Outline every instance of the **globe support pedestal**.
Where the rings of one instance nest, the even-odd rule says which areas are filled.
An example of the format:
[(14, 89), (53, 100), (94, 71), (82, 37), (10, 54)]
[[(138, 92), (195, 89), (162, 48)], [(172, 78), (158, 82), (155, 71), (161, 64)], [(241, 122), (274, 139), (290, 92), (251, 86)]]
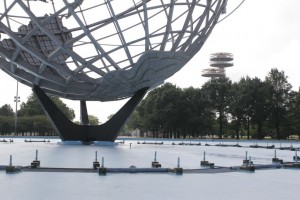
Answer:
[(131, 98), (112, 118), (105, 123), (100, 125), (93, 126), (88, 124), (86, 105), (85, 101), (81, 101), (81, 113), (82, 125), (75, 124), (66, 117), (51, 100), (45, 93), (42, 89), (37, 86), (33, 86), (33, 90), (41, 104), (43, 109), (50, 120), (55, 130), (58, 134), (62, 141), (80, 141), (84, 142), (101, 141), (109, 141), (113, 142), (117, 137), (120, 131), (124, 125), (126, 121), (147, 92), (148, 88), (145, 88), (138, 91)]
[(89, 125), (89, 120), (87, 110), (86, 101), (80, 101), (80, 119), (81, 125)]

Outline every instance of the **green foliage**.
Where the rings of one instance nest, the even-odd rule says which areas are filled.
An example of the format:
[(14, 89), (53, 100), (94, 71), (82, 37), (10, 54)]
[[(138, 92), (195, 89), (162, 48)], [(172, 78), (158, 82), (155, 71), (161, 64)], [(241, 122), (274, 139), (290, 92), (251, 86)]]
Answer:
[(110, 120), (114, 115), (115, 114), (110, 114), (107, 118), (107, 120)]
[(22, 117), (18, 119), (18, 133), (22, 133), (23, 135), (27, 133), (39, 133), (39, 135), (43, 135), (46, 133), (53, 133), (54, 131), (51, 124), (50, 123), (45, 115), (36, 115), (32, 116)]
[(283, 137), (280, 132), (280, 130), (281, 122), (284, 121), (287, 114), (288, 105), (290, 98), (290, 94), (292, 86), (291, 85), (287, 80), (287, 75), (286, 77), (283, 71), (280, 72), (276, 69), (272, 69), (271, 71), (266, 78), (266, 83), (268, 84), (270, 92), (270, 119), (274, 124), (276, 129), (276, 133), (277, 139), (282, 139)]
[(297, 134), (298, 132), (299, 139), (300, 137), (300, 88), (298, 92), (293, 92), (293, 94), (291, 96), (293, 97), (292, 100), (289, 105), (289, 113), (287, 122), (288, 121), (289, 121), (292, 127)]
[(168, 83), (151, 91), (145, 99), (141, 103), (133, 114), (128, 124), (128, 128), (134, 130), (137, 128), (144, 132), (151, 132), (153, 137), (164, 137), (168, 138), (189, 137), (196, 137), (211, 133), (213, 128), (214, 115), (209, 108), (206, 106), (208, 101), (202, 93), (200, 89), (189, 88), (183, 89), (178, 88), (174, 85)]
[(217, 111), (219, 124), (219, 138), (223, 138), (222, 137), (224, 133), (224, 124), (225, 124), (227, 120), (227, 115), (230, 102), (231, 103), (232, 99), (232, 95), (231, 90), (232, 84), (230, 80), (226, 77), (220, 77), (222, 78), (214, 79), (209, 80), (211, 81), (206, 82), (202, 88), (202, 89), (209, 100), (212, 108), (213, 109)]
[[(20, 117), (40, 115), (45, 115), (45, 114), (36, 96), (32, 93), (28, 98), (28, 99), (26, 103), (22, 103), (20, 107), (21, 107), (19, 111), (18, 110), (18, 114)], [(66, 117), (72, 121), (75, 117), (75, 114), (73, 109), (71, 109), (57, 97), (55, 96), (50, 96), (50, 98), (56, 105), (66, 116)]]
[(89, 120), (89, 124), (92, 125), (97, 125), (102, 124), (98, 121), (100, 120), (95, 116), (91, 115), (88, 115)]
[[(18, 118), (18, 124), (17, 131), (23, 135), (27, 133), (38, 133), (42, 135), (46, 133), (53, 133), (54, 131), (46, 116), (44, 115), (36, 115), (34, 116), (26, 117), (22, 117)], [(14, 132), (15, 130), (15, 118), (10, 116), (0, 116), (0, 133), (5, 134), (10, 134)]]
[(232, 127), (235, 132), (236, 138), (240, 138), (240, 132), (242, 131), (243, 125), (246, 129), (247, 134), (247, 138), (250, 139), (250, 127), (252, 124), (252, 129), (256, 128), (255, 134), (252, 134), (252, 138), (256, 138), (261, 139), (264, 137), (263, 132), (263, 126), (266, 122), (269, 113), (270, 91), (269, 91), (266, 83), (257, 78), (252, 78), (247, 77), (242, 79), (238, 82), (233, 84), (231, 92), (232, 92), (232, 100), (229, 105), (229, 113), (231, 114), (232, 122)]
[(248, 86), (250, 102), (249, 101), (250, 111), (249, 116), (253, 125), (255, 125), (257, 128), (256, 134), (253, 135), (254, 138), (261, 139), (264, 137), (263, 132), (263, 127), (264, 125), (267, 121), (270, 111), (270, 93), (268, 85), (266, 82), (262, 82), (259, 78), (255, 78), (251, 80), (249, 80), (249, 84)]
[[(41, 135), (48, 133), (53, 133), (54, 131), (39, 102), (35, 95), (31, 94), (28, 98), (27, 103), (22, 103), (18, 112), (18, 117), (17, 132), (22, 134), (31, 133), (38, 133)], [(0, 108), (0, 115), (4, 115), (5, 117), (0, 116), (0, 133), (11, 133), (15, 131), (14, 118), (13, 116), (14, 114), (10, 106), (9, 105), (5, 105)], [(67, 117), (71, 120), (75, 119), (75, 114), (73, 109), (68, 108), (58, 97), (51, 96), (50, 98)], [(92, 123), (99, 123), (96, 118), (92, 118)]]
[(209, 80), (203, 85), (201, 89), (192, 88), (181, 89), (172, 84), (168, 83), (151, 91), (138, 107), (129, 121), (127, 129), (134, 130), (137, 128), (150, 136), (157, 137), (202, 137), (208, 135), (215, 135), (217, 130), (220, 139), (224, 136), (237, 138), (238, 140), (244, 133), (247, 139), (253, 138), (262, 139), (266, 136), (281, 138), (287, 138), (289, 135), (298, 133), (300, 137), (300, 92), (291, 92), (291, 86), (287, 81), (287, 77), (276, 69), (272, 69), (264, 82), (258, 78), (241, 78), (239, 82), (233, 83), (226, 77)]
[(0, 115), (0, 133), (7, 134), (9, 134), (13, 132), (14, 130), (14, 117), (10, 116), (4, 116)]
[(236, 138), (239, 139), (240, 135), (239, 133), (242, 126), (243, 121), (247, 120), (246, 119), (246, 116), (247, 100), (244, 95), (243, 92), (243, 82), (241, 81), (238, 83), (234, 83), (232, 86), (232, 91), (231, 89), (232, 96), (236, 97), (231, 99), (233, 100), (229, 103), (229, 111), (231, 115), (233, 121), (234, 127), (236, 134)]
[(13, 110), (9, 104), (6, 104), (0, 108), (0, 116), (14, 116), (14, 114)]
[[(286, 138), (290, 135), (298, 134), (300, 139), (300, 91), (292, 91), (291, 88), (283, 71), (280, 72), (276, 69), (272, 69), (263, 82), (258, 78), (241, 78), (238, 82), (233, 83), (226, 77), (209, 80), (203, 85), (201, 89), (192, 87), (183, 89), (169, 83), (163, 85), (150, 91), (131, 116), (123, 131), (128, 132), (139, 129), (144, 136), (153, 137), (177, 138), (196, 137), (204, 137), (208, 135), (218, 135), (220, 138), (225, 137), (229, 137), (238, 139), (242, 137), (262, 139), (267, 135), (277, 139)], [(31, 95), (26, 103), (21, 103), (21, 108), (18, 114), (18, 132), (25, 134), (28, 132), (44, 134), (54, 132), (35, 96)], [(10, 134), (14, 132), (14, 113), (12, 109), (9, 105), (5, 105), (0, 108), (0, 133)], [(73, 110), (68, 108), (58, 97), (50, 97), (55, 103), (70, 120), (74, 119), (75, 115)], [(89, 115), (89, 121), (91, 125), (96, 125), (100, 124), (97, 117)]]

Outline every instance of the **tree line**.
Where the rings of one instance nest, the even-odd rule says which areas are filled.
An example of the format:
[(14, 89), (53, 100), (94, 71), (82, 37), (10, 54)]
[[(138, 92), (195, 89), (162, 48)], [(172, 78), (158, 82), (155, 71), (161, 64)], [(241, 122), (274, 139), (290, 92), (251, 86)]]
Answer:
[[(36, 97), (33, 93), (28, 97), (27, 102), (23, 102), (20, 106), (20, 108), (17, 113), (17, 128), (15, 125), (15, 113), (9, 104), (6, 104), (0, 107), (0, 134), (5, 135), (11, 135), (12, 133), (16, 135), (37, 135), (41, 136), (50, 135), (56, 135), (56, 134), (51, 124)], [(53, 96), (50, 96), (51, 99), (56, 105), (65, 115), (69, 120), (73, 121), (75, 117), (74, 110), (70, 108), (57, 97)], [(97, 117), (89, 115), (90, 125), (96, 125), (100, 123)], [(78, 121), (74, 123), (79, 123)]]
[[(243, 77), (237, 82), (233, 82), (227, 77), (216, 78), (208, 81), (200, 88), (195, 88), (191, 87), (182, 89), (173, 84), (167, 83), (149, 92), (145, 99), (139, 105), (132, 115), (127, 124), (122, 132), (125, 133), (139, 130), (143, 136), (152, 137), (175, 138), (191, 138), (216, 137), (220, 138), (227, 137), (239, 139), (241, 137), (249, 139), (253, 138), (260, 139), (267, 137), (275, 139), (285, 139), (293, 135), (297, 135), (300, 139), (300, 91), (293, 91), (292, 87), (283, 71), (272, 69), (267, 75), (264, 80), (257, 78)], [(13, 133), (18, 134), (25, 135), (29, 133), (39, 135), (54, 135), (55, 133), (48, 119), (34, 94), (28, 97), (27, 103), (22, 103), (18, 112), (17, 132), (15, 133), (15, 114), (9, 104), (0, 107), (0, 134), (4, 135), (8, 135)], [(52, 96), (51, 99), (68, 118), (72, 121), (75, 117), (74, 110), (71, 109), (57, 97)], [(96, 125), (101, 123), (96, 116), (89, 116), (91, 125)]]
[(134, 130), (138, 129), (142, 132), (144, 136), (152, 137), (175, 138), (191, 138), (216, 137), (220, 138), (227, 137), (239, 139), (242, 137), (249, 139), (253, 138), (260, 139), (267, 137), (275, 139), (285, 139), (293, 135), (300, 137), (300, 92), (293, 91), (291, 84), (287, 82), (287, 77), (284, 72), (277, 69), (271, 69), (267, 76), (262, 80), (258, 78), (243, 77), (237, 82), (233, 82), (227, 77), (216, 78), (208, 81), (200, 88), (180, 88), (175, 85), (168, 83), (149, 92), (147, 96), (140, 104), (129, 120), (127, 127), (128, 130)]

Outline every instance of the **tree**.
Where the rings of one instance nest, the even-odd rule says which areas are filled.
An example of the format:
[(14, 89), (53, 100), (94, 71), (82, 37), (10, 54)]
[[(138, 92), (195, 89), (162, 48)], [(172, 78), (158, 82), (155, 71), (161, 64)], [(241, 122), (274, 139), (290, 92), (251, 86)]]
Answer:
[(270, 107), (271, 105), (270, 114), (270, 119), (276, 130), (276, 135), (277, 139), (281, 139), (283, 137), (280, 132), (280, 129), (281, 123), (285, 118), (287, 111), (288, 104), (290, 100), (290, 92), (292, 87), (290, 83), (288, 83), (287, 78), (282, 70), (280, 73), (277, 69), (271, 69), (271, 70), (266, 78), (266, 82), (269, 86), (271, 96), (270, 97)]
[(234, 124), (236, 135), (236, 139), (238, 139), (240, 138), (240, 134), (239, 134), (242, 124), (245, 119), (246, 113), (246, 99), (243, 93), (243, 88), (245, 87), (242, 80), (241, 79), (239, 83), (234, 83), (232, 86), (231, 90), (232, 94), (231, 94), (233, 98), (232, 99), (229, 104), (229, 111), (234, 122), (233, 124)]
[(158, 137), (158, 132), (163, 132), (164, 136), (162, 137), (167, 137), (167, 133), (169, 136), (175, 134), (175, 138), (178, 130), (178, 108), (177, 101), (179, 98), (181, 90), (174, 85), (168, 83), (164, 85), (151, 91), (138, 107), (137, 110), (142, 121), (142, 125), (144, 129), (152, 132), (154, 137)]
[(181, 89), (169, 83), (164, 85), (151, 91), (138, 107), (129, 121), (129, 126), (133, 131), (137, 128), (144, 132), (150, 131), (154, 137), (160, 136), (168, 138), (191, 137), (195, 137), (202, 136), (203, 133), (210, 134), (214, 125), (214, 115), (211, 109), (208, 105), (208, 100), (202, 91), (199, 89), (191, 88)]
[(292, 96), (294, 97), (290, 104), (289, 110), (288, 121), (292, 124), (293, 128), (293, 130), (298, 134), (298, 138), (300, 141), (300, 89), (299, 87), (298, 92), (294, 92)]
[(3, 105), (0, 109), (0, 115), (3, 116), (14, 116), (14, 114), (13, 110), (9, 104), (7, 104)]
[(99, 120), (96, 116), (90, 115), (88, 115), (89, 120), (89, 124), (92, 125), (99, 125), (100, 124)]
[(137, 108), (136, 110), (139, 117), (132, 118), (135, 119), (143, 119), (139, 122), (141, 123), (139, 127), (139, 129), (140, 127), (142, 132), (145, 131), (145, 132), (149, 131), (154, 132), (155, 130), (158, 126), (156, 123), (157, 120), (154, 119), (156, 119), (155, 113), (155, 106), (159, 88), (156, 88), (148, 93), (147, 97), (141, 101), (141, 102)]
[(0, 109), (0, 133), (4, 133), (9, 134), (13, 132), (14, 130), (14, 114), (13, 110), (9, 104), (4, 104)]
[(251, 78), (247, 76), (246, 78), (242, 77), (238, 83), (239, 84), (239, 88), (238, 94), (234, 94), (234, 96), (239, 94), (241, 102), (240, 100), (239, 102), (243, 105), (240, 106), (243, 106), (243, 124), (245, 125), (247, 133), (247, 138), (249, 141), (250, 137), (250, 123), (253, 118), (254, 110), (254, 105), (256, 101), (255, 99), (254, 101), (254, 97), (257, 89), (254, 84), (257, 78), (251, 79)]
[(283, 121), (281, 123), (281, 130), (283, 133), (282, 135), (286, 138), (292, 135), (296, 135), (294, 134), (297, 133), (297, 116), (295, 112), (297, 109), (297, 100), (298, 92), (294, 91), (291, 91), (289, 95), (289, 101), (287, 105), (287, 111)]
[(263, 139), (263, 126), (267, 119), (269, 115), (270, 105), (269, 100), (270, 98), (270, 94), (268, 86), (265, 82), (262, 82), (259, 78), (256, 78), (252, 79), (248, 88), (249, 95), (251, 99), (250, 104), (250, 112), (251, 123), (257, 126), (257, 135), (253, 136), (259, 139)]
[(10, 134), (11, 133), (14, 131), (14, 118), (10, 116), (4, 116), (0, 115), (0, 133)]
[[(32, 133), (36, 132), (40, 134), (51, 133), (53, 133), (54, 130), (48, 120), (38, 100), (34, 94), (32, 93), (28, 98), (27, 102), (21, 104), (21, 108), (18, 112), (19, 119), (18, 117), (18, 132), (23, 134), (28, 133)], [(69, 108), (57, 97), (51, 96), (51, 99), (57, 106), (66, 116), (68, 118), (72, 121), (75, 117), (74, 110), (73, 110)], [(7, 123), (6, 126), (7, 128)]]
[(180, 100), (178, 104), (179, 108), (179, 117), (182, 124), (181, 126), (189, 136), (196, 137), (203, 137), (203, 134), (211, 134), (213, 130), (214, 120), (214, 114), (209, 104), (209, 99), (206, 98), (205, 93), (201, 89), (197, 89), (192, 87), (188, 87), (190, 88), (183, 89), (181, 93)]
[(217, 79), (212, 79), (204, 84), (202, 88), (206, 94), (208, 99), (210, 99), (210, 103), (213, 109), (215, 109), (218, 115), (219, 125), (219, 138), (223, 138), (224, 126), (225, 122), (227, 122), (227, 118), (226, 114), (228, 110), (228, 107), (232, 98), (231, 95), (231, 88), (232, 82), (226, 77), (221, 77)]
[(38, 135), (44, 135), (46, 133), (50, 133), (54, 132), (54, 129), (53, 129), (51, 124), (46, 116), (42, 115), (38, 115), (29, 118), (30, 121), (33, 121), (32, 132), (36, 132), (40, 134)]
[[(27, 102), (21, 104), (21, 107), (18, 113), (20, 117), (26, 116), (45, 115), (45, 113), (42, 108), (36, 96), (32, 93), (28, 98)], [(57, 97), (55, 96), (50, 96), (51, 99), (56, 105), (66, 116), (66, 117), (72, 121), (75, 117), (75, 115), (74, 110), (70, 108)]]
[(61, 99), (56, 96), (50, 96), (51, 99), (56, 105), (65, 115), (68, 119), (72, 121), (75, 117), (75, 113), (73, 109), (69, 108)]
[(180, 100), (181, 89), (169, 83), (167, 83), (158, 90), (159, 94), (159, 95), (156, 96), (155, 105), (155, 109), (156, 114), (154, 112), (152, 115), (153, 118), (156, 115), (156, 118), (160, 120), (156, 122), (159, 126), (158, 128), (163, 132), (164, 137), (168, 137), (165, 135), (172, 135), (171, 137), (176, 136), (174, 137), (179, 137), (175, 135), (178, 130), (178, 125), (182, 123), (179, 117), (179, 113), (184, 115), (185, 113), (183, 111), (180, 113)]

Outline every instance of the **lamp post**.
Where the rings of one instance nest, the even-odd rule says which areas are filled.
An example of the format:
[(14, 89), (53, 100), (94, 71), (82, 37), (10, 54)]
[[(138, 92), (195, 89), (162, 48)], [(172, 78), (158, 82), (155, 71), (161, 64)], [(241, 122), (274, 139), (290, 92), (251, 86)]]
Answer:
[(18, 102), (20, 102), (20, 97), (18, 95), (18, 80), (17, 83), (16, 96), (14, 97), (15, 107), (16, 105), (15, 110), (15, 129), (14, 136), (17, 132), (17, 119), (18, 115), (17, 110), (18, 106)]

